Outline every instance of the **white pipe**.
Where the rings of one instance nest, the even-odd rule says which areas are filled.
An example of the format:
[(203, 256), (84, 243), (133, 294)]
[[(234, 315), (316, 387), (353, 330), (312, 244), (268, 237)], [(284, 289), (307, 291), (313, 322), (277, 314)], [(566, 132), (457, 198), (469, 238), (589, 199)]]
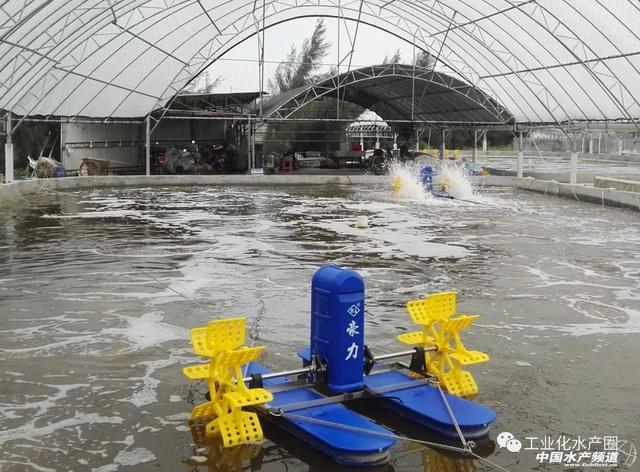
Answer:
[(150, 119), (150, 114), (146, 116), (145, 145), (145, 175), (148, 176), (150, 175), (150, 159), (151, 155), (150, 142), (151, 128)]
[(600, 133), (598, 139), (598, 154), (601, 154), (602, 152), (602, 133)]
[(577, 184), (578, 164), (578, 153), (574, 151), (574, 152), (571, 153), (570, 170), (570, 184)]
[(623, 154), (623, 142), (622, 138), (618, 138), (618, 154), (621, 155)]

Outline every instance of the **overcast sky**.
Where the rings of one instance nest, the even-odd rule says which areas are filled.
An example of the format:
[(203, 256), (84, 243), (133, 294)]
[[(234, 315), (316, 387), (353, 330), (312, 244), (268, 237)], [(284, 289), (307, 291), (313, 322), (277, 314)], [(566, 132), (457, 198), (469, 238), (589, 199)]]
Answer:
[[(224, 81), (214, 90), (218, 92), (242, 92), (259, 90), (258, 65), (256, 61), (258, 57), (257, 38), (254, 36), (226, 54), (224, 58), (209, 68), (211, 77), (223, 76)], [(317, 18), (305, 18), (284, 23), (265, 30), (265, 89), (279, 62), (286, 58), (292, 44), (296, 45), (299, 50), (302, 43), (313, 31)], [(352, 63), (352, 68), (382, 63), (386, 54), (391, 58), (396, 49), (400, 49), (404, 63), (411, 63), (413, 52), (412, 46), (404, 41), (374, 28), (361, 24), (359, 28)], [(327, 65), (322, 68), (323, 72), (338, 62), (338, 19), (328, 18), (324, 20), (327, 26), (327, 39), (333, 44), (324, 61)], [(345, 24), (340, 22), (340, 54), (343, 58), (350, 47)], [(355, 22), (348, 22), (351, 37), (355, 32)], [(348, 58), (340, 70), (347, 71)]]

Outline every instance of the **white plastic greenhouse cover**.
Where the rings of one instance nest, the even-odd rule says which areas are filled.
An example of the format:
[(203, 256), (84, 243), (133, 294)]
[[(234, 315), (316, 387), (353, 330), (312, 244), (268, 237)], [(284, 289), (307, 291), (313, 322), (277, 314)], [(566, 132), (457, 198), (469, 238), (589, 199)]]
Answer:
[(509, 110), (519, 122), (563, 122), (567, 120), (639, 119), (640, 115), (640, 4), (638, 0), (273, 0), (49, 0), (0, 0), (0, 108), (22, 115), (45, 115), (115, 117), (140, 117), (164, 105), (193, 77), (233, 47), (262, 29), (293, 19), (308, 16), (341, 17), (359, 21), (408, 39), (438, 58), (437, 69), (478, 87)]

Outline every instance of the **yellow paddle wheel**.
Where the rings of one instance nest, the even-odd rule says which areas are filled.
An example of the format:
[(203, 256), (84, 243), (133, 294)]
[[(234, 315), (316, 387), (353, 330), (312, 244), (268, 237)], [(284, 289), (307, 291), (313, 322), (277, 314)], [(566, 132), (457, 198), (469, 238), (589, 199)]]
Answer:
[(209, 322), (205, 327), (191, 329), (191, 339), (195, 353), (210, 360), (207, 364), (192, 365), (183, 369), (184, 375), (191, 380), (203, 380), (207, 382), (211, 400), (194, 408), (189, 420), (190, 426), (206, 425), (204, 430), (207, 437), (220, 437), (225, 447), (252, 443), (263, 439), (263, 433), (257, 415), (242, 408), (271, 401), (273, 397), (270, 392), (262, 388), (248, 388), (244, 382), (242, 372), (242, 365), (257, 360), (265, 347), (261, 346), (248, 348), (245, 344), (246, 318), (231, 318)]
[(472, 325), (478, 317), (477, 315), (456, 315), (456, 292), (444, 292), (430, 295), (423, 299), (408, 301), (407, 310), (412, 321), (422, 327), (421, 331), (405, 333), (398, 336), (398, 340), (403, 343), (414, 346), (421, 346), (425, 348), (425, 361), (427, 372), (437, 378), (444, 389), (452, 394), (465, 397), (478, 394), (478, 387), (471, 373), (462, 369), (463, 366), (478, 364), (489, 360), (489, 356), (479, 351), (468, 350), (461, 341), (460, 332)]

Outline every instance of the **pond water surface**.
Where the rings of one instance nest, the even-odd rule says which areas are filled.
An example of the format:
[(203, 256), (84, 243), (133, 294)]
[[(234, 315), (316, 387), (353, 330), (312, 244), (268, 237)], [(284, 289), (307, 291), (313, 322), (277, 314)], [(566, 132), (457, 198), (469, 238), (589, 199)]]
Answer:
[[(275, 471), (335, 470), (334, 464), (287, 435), (272, 430), (263, 445), (243, 450), (247, 457), (221, 457), (195, 448), (186, 421), (193, 404), (203, 402), (204, 388), (183, 378), (182, 366), (198, 361), (191, 351), (188, 330), (215, 317), (247, 316), (253, 342), (267, 346), (264, 361), (278, 370), (298, 367), (296, 349), (309, 343), (310, 278), (318, 267), (330, 261), (359, 271), (367, 283), (366, 341), (380, 353), (400, 349), (394, 335), (412, 328), (403, 304), (436, 291), (458, 290), (460, 312), (477, 312), (481, 318), (463, 336), (468, 347), (490, 353), (491, 362), (471, 368), (481, 389), (477, 400), (495, 409), (498, 417), (490, 437), (507, 430), (517, 437), (550, 435), (591, 436), (615, 435), (640, 445), (638, 404), (640, 327), (640, 216), (635, 212), (502, 189), (480, 191), (479, 204), (427, 198), (418, 200), (394, 199), (386, 189), (317, 186), (269, 188), (191, 187), (106, 189), (44, 194), (2, 210), (0, 217), (0, 471), (232, 470)], [(384, 471), (493, 470), (487, 463), (443, 455), (417, 444), (399, 440)], [(483, 455), (510, 471), (529, 470), (537, 466), (534, 452), (511, 453), (489, 442), (483, 445)], [(357, 229), (354, 222), (359, 215), (369, 215), (370, 229)]]

